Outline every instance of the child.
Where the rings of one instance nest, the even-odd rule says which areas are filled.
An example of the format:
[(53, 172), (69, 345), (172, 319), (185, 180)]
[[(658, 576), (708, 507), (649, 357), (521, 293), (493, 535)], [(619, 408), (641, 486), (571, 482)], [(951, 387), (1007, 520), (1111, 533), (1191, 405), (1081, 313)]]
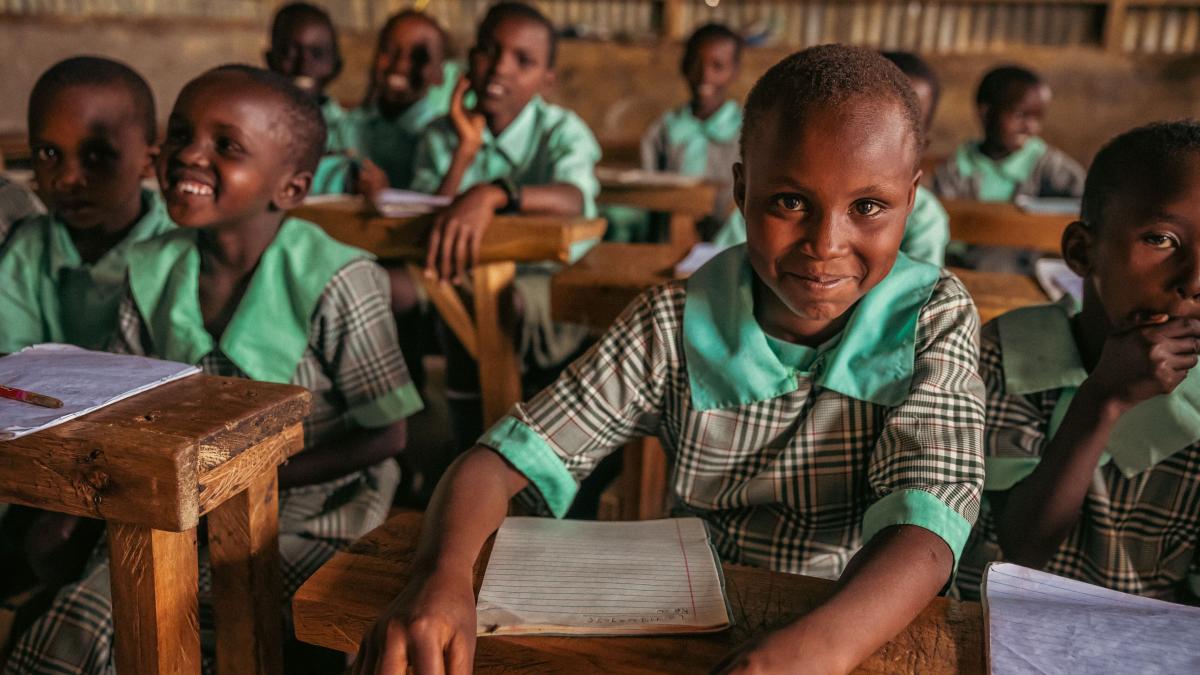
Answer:
[(0, 247), (3, 245), (15, 224), (25, 218), (44, 213), (45, 209), (32, 191), (20, 184), (12, 181), (0, 174)]
[[(208, 72), (185, 86), (170, 117), (157, 172), (169, 213), (182, 227), (133, 251), (126, 295), (121, 306), (116, 350), (198, 364), (208, 373), (301, 385), (313, 391), (313, 409), (304, 424), (305, 449), (280, 469), (279, 526), (284, 588), (287, 596), (337, 550), (384, 520), (399, 477), (393, 457), (405, 447), (405, 417), (422, 406), (408, 379), (388, 306), (384, 273), (361, 251), (336, 243), (312, 223), (284, 216), (303, 199), (324, 143), (324, 126), (317, 104), (279, 75), (246, 66), (228, 66)], [(19, 672), (103, 668), (111, 658), (111, 624), (106, 556), (101, 548), (86, 577), (61, 591), (54, 609), (23, 635), (8, 665)], [(207, 630), (209, 577), (206, 563), (201, 569), (202, 625)], [(87, 627), (74, 618), (88, 616)]]
[(39, 192), (51, 213), (28, 220), (16, 229), (0, 256), (0, 322), (0, 354), (43, 342), (66, 342), (93, 349), (105, 347), (113, 336), (130, 247), (173, 227), (156, 193), (142, 189), (141, 180), (152, 176), (157, 128), (153, 95), (143, 78), (123, 63), (97, 57), (75, 57), (54, 65), (39, 78), (29, 98), (28, 125), (34, 172)]
[[(600, 156), (599, 146), (583, 121), (569, 111), (545, 102), (538, 93), (553, 83), (556, 36), (552, 24), (534, 7), (506, 1), (491, 7), (478, 28), (477, 43), (471, 51), (469, 73), (455, 88), (449, 116), (432, 123), (418, 145), (413, 190), (455, 197), (453, 203), (439, 215), (432, 232), (426, 269), (441, 279), (458, 279), (475, 260), (483, 233), (497, 212), (530, 212), (568, 216), (594, 216), (598, 186), (593, 169)], [(519, 314), (521, 323), (516, 329), (518, 348), (532, 367), (545, 370), (557, 367), (576, 354), (586, 335), (585, 328), (550, 321), (549, 283), (553, 268), (529, 265), (521, 270), (514, 283), (515, 296), (506, 314)], [(449, 344), (447, 386), (463, 404), (478, 399), (478, 378), (465, 364), (470, 360)], [(463, 101), (469, 88), (478, 100), (474, 110), (468, 110)], [(468, 409), (461, 416), (463, 424), (477, 424), (478, 415)]]
[[(949, 243), (949, 221), (948, 214), (934, 195), (923, 186), (918, 185), (912, 210), (907, 219), (903, 237), (900, 244), (900, 250), (913, 259), (933, 264), (940, 267), (944, 264), (946, 248)], [(883, 56), (897, 66), (907, 77), (916, 95), (925, 134), (929, 133), (940, 93), (940, 86), (936, 75), (924, 60), (917, 55), (905, 52), (886, 52)], [(746, 230), (745, 221), (740, 211), (735, 210), (712, 242), (720, 248), (726, 248), (746, 241)], [(922, 148), (922, 153), (929, 143), (926, 135), (926, 146)]]
[(988, 72), (980, 83), (976, 96), (977, 111), (984, 133), (983, 141), (969, 141), (960, 145), (953, 155), (935, 171), (933, 185), (938, 196), (944, 199), (966, 199), (1010, 202), (1018, 195), (1033, 197), (1078, 197), (1082, 194), (1085, 172), (1079, 164), (1060, 151), (1046, 144), (1039, 136), (1051, 95), (1050, 87), (1034, 72), (1018, 66), (1003, 66)]
[(1118, 136), (1097, 154), (1086, 181), (1080, 222), (1071, 223), (1063, 237), (1063, 258), (1085, 281), (1082, 307), (1063, 304), (1026, 308), (1003, 315), (983, 328), (980, 361), (987, 392), (988, 420), (984, 438), (987, 460), (986, 505), (960, 569), (959, 588), (967, 597), (976, 597), (984, 564), (1000, 558), (1117, 590), (1179, 602), (1200, 600), (1200, 410), (1200, 374), (1195, 367), (1200, 346), (1200, 212), (1200, 123), (1189, 121), (1149, 125)]
[(420, 572), (364, 639), (357, 673), (404, 672), (406, 661), (420, 672), (441, 672), (434, 662), (445, 657), (447, 672), (469, 672), (476, 633), (470, 570), (482, 545), (504, 518), (509, 498), (523, 490), (558, 516), (570, 505), (580, 477), (631, 438), (656, 433), (672, 458), (670, 482), (678, 512), (705, 517), (724, 561), (842, 579), (837, 592), (811, 613), (753, 643), (719, 667), (722, 672), (788, 672), (800, 664), (813, 672), (847, 672), (908, 624), (946, 584), (976, 514), (982, 482), (983, 390), (976, 369), (976, 312), (968, 294), (954, 276), (897, 252), (919, 175), (922, 123), (913, 91), (898, 69), (871, 50), (829, 44), (792, 55), (766, 72), (746, 99), (741, 162), (734, 167), (736, 200), (749, 225), (749, 242), (721, 253), (688, 280), (672, 282), (643, 293), (593, 348), (536, 398), (518, 406), (452, 467), (437, 488), (414, 566)]

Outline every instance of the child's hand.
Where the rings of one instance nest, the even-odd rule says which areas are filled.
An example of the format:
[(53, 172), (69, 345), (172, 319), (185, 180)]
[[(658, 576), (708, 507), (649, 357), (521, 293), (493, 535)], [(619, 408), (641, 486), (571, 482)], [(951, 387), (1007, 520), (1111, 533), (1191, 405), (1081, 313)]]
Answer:
[(356, 192), (371, 198), (380, 191), (389, 187), (388, 177), (384, 171), (369, 159), (364, 158), (359, 168)]
[(715, 675), (741, 675), (810, 672), (815, 673), (840, 672), (844, 670), (831, 660), (826, 660), (826, 649), (811, 649), (806, 647), (807, 640), (796, 634), (801, 627), (794, 625), (756, 638), (742, 645), (716, 665), (711, 672)]
[(426, 264), (426, 275), (431, 275), (443, 280), (452, 280), (462, 275), (478, 261), (480, 246), (485, 230), (497, 211), (507, 203), (507, 194), (500, 188), (491, 184), (482, 184), (471, 188), (457, 197), (447, 208), (437, 215), (430, 236)]
[(483, 131), (486, 125), (486, 120), (481, 113), (467, 110), (464, 103), (464, 97), (470, 86), (470, 80), (464, 75), (457, 83), (453, 92), (449, 113), (450, 117), (459, 140), (459, 144), (456, 152), (465, 154), (473, 158), (482, 146), (483, 140)]
[(449, 675), (468, 675), (472, 670), (476, 631), (475, 601), (471, 578), (445, 578), (436, 573), (422, 579), (414, 578), (364, 636), (356, 659), (350, 671), (354, 675), (404, 675), (410, 672), (420, 675), (427, 673), (445, 673)]
[(1179, 318), (1171, 319), (1165, 314), (1139, 314), (1107, 338), (1097, 365), (1083, 386), (1089, 388), (1103, 399), (1115, 403), (1124, 411), (1154, 396), (1172, 392), (1186, 377), (1189, 370), (1197, 364), (1197, 355), (1200, 350), (1200, 320)]

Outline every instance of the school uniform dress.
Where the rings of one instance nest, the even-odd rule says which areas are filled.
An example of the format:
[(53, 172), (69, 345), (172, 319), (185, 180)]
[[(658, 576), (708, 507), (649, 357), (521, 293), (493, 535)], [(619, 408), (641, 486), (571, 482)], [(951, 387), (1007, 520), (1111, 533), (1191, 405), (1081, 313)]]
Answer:
[[(1152, 398), (1124, 414), (1114, 429), (1082, 505), (1080, 519), (1044, 569), (1049, 572), (1121, 591), (1173, 601), (1196, 602), (1200, 595), (1200, 408), (1200, 370), (1194, 368), (1173, 394)], [(1005, 314), (989, 324), (982, 331), (980, 366), (987, 390), (987, 426), (984, 437), (987, 473), (984, 508), (961, 564), (957, 584), (963, 597), (977, 598), (985, 564), (1003, 559), (987, 494), (1006, 492), (1036, 469), (1046, 445), (1057, 430), (1078, 387), (1087, 377), (1071, 326), (1072, 307), (1062, 304), (1026, 308)]]
[(31, 190), (0, 175), (0, 247), (6, 241), (13, 227), (23, 219), (45, 213), (45, 208)]
[[(482, 146), (463, 178), (459, 191), (507, 177), (519, 186), (567, 184), (577, 187), (583, 195), (583, 217), (596, 216), (595, 198), (600, 188), (593, 170), (600, 157), (600, 149), (591, 131), (577, 115), (535, 96), (509, 125), (497, 136), (484, 128)], [(550, 278), (560, 267), (550, 264), (519, 265), (514, 285), (524, 302), (524, 315), (518, 347), (520, 354), (538, 368), (553, 368), (575, 353), (588, 334), (585, 327), (553, 322), (550, 317), (549, 292)], [(430, 124), (417, 147), (413, 191), (435, 193), (449, 169), (458, 140), (450, 118), (444, 117)], [(579, 242), (571, 250), (571, 261), (580, 258), (595, 242)]]
[(977, 313), (963, 285), (950, 274), (900, 255), (891, 273), (859, 302), (842, 333), (815, 349), (770, 338), (754, 319), (753, 276), (744, 245), (722, 252), (688, 279), (659, 286), (640, 295), (596, 345), (570, 366), (553, 385), (514, 409), (479, 440), (503, 456), (533, 484), (523, 495), (560, 518), (568, 509), (581, 481), (601, 460), (633, 438), (654, 434), (661, 440), (670, 461), (669, 480), (676, 515), (696, 515), (706, 520), (723, 561), (830, 578), (840, 575), (851, 557), (880, 530), (901, 523), (926, 528), (945, 540), (957, 559), (976, 517), (983, 481), (983, 390), (977, 371)]
[(121, 298), (131, 249), (137, 244), (175, 228), (157, 192), (146, 190), (142, 192), (142, 216), (119, 242), (92, 264), (83, 262), (65, 223), (53, 214), (39, 215), (21, 222), (0, 255), (0, 310), (0, 353), (14, 352), (27, 346), (44, 342), (64, 342), (92, 349), (104, 349), (112, 338), (117, 325), (117, 311)]
[(355, 168), (351, 155), (356, 148), (350, 115), (334, 98), (325, 96), (320, 104), (321, 112), (326, 125), (326, 140), (325, 151), (315, 171), (309, 195), (334, 194), (346, 192)]
[[(939, 266), (944, 266), (945, 252), (950, 240), (948, 214), (935, 195), (923, 186), (917, 186), (913, 208), (906, 220), (905, 229), (899, 250), (915, 260)], [(746, 242), (746, 223), (740, 209), (735, 209), (711, 242), (721, 249)]]
[[(235, 313), (218, 342), (204, 330), (197, 289), (200, 256), (196, 247), (197, 230), (180, 230), (137, 249), (132, 256), (128, 292), (121, 306), (116, 351), (158, 357), (198, 365), (209, 374), (299, 385), (312, 391), (312, 411), (303, 423), (306, 450), (359, 428), (381, 428), (417, 412), (423, 406), (405, 368), (389, 308), (387, 275), (363, 252), (335, 242), (309, 222), (288, 218), (264, 254)], [(279, 522), (283, 588), (286, 599), (333, 554), (384, 521), (399, 480), (399, 468), (393, 459), (325, 483), (280, 491)], [(95, 551), (83, 579), (61, 589), (51, 609), (18, 640), (6, 673), (112, 672), (112, 626), (107, 547), (103, 542)], [(211, 576), (206, 550), (201, 550), (200, 623), (206, 670), (211, 670), (212, 636)]]
[(1033, 197), (1082, 197), (1086, 172), (1080, 164), (1059, 150), (1050, 146), (1039, 138), (1032, 138), (1018, 151), (999, 161), (993, 159), (980, 152), (980, 141), (966, 142), (959, 146), (951, 157), (935, 170), (933, 178), (933, 189), (942, 199), (962, 199), (1010, 202), (1018, 195)]

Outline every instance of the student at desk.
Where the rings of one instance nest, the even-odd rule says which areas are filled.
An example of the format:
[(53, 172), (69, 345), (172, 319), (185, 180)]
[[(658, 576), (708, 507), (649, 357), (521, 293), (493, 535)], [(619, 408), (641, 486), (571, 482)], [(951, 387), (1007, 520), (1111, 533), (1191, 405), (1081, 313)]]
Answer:
[(985, 564), (1002, 559), (1125, 592), (1179, 602), (1200, 603), (1200, 372), (1196, 368), (1200, 341), (1200, 124), (1191, 121), (1156, 124), (1121, 134), (1097, 154), (1087, 178), (1080, 222), (1071, 223), (1063, 237), (1063, 256), (1072, 270), (1084, 277), (1083, 305), (1065, 304), (1026, 308), (1007, 313), (983, 327), (980, 364), (987, 390), (985, 506), (959, 569), (958, 586), (965, 597), (976, 598)]
[[(301, 385), (313, 392), (312, 412), (304, 421), (304, 450), (279, 469), (279, 533), (284, 599), (336, 551), (384, 521), (400, 476), (393, 457), (406, 447), (406, 417), (423, 406), (406, 372), (388, 306), (385, 274), (364, 252), (336, 243), (313, 224), (284, 215), (303, 200), (324, 144), (324, 124), (315, 101), (277, 74), (246, 66), (225, 66), (202, 75), (184, 88), (170, 117), (157, 171), (169, 214), (183, 227), (133, 249), (125, 297), (121, 304), (114, 350), (199, 365), (206, 373)], [(83, 579), (61, 590), (53, 607), (17, 642), (6, 673), (110, 672), (113, 640), (107, 548), (98, 548)], [(212, 659), (210, 569), (202, 553), (200, 626), (205, 659)], [(319, 667), (304, 656), (308, 672), (333, 672), (338, 656)], [(298, 668), (285, 648), (284, 673)]]
[(901, 71), (872, 50), (828, 44), (795, 54), (768, 70), (747, 98), (742, 163), (735, 165), (735, 196), (749, 223), (749, 243), (724, 251), (686, 281), (671, 282), (641, 294), (600, 341), (549, 387), (492, 427), (443, 477), (427, 514), (410, 584), (364, 637), (355, 672), (372, 674), (470, 672), (476, 631), (471, 565), (519, 492), (560, 517), (572, 502), (581, 480), (605, 457), (633, 438), (656, 433), (673, 461), (670, 483), (678, 511), (706, 519), (724, 561), (841, 579), (838, 591), (809, 614), (753, 641), (718, 667), (723, 672), (848, 671), (906, 626), (946, 585), (976, 515), (983, 481), (983, 386), (977, 372), (977, 313), (960, 281), (935, 266), (911, 260), (898, 250), (918, 179), (923, 125), (915, 95)]

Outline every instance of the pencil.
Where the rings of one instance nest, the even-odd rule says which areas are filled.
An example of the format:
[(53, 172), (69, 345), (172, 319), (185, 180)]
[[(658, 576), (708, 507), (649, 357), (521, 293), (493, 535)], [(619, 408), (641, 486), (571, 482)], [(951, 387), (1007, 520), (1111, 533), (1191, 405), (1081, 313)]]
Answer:
[(5, 386), (0, 384), (0, 398), (6, 398), (44, 407), (51, 408), (59, 408), (63, 405), (62, 401), (52, 397), (32, 392)]

